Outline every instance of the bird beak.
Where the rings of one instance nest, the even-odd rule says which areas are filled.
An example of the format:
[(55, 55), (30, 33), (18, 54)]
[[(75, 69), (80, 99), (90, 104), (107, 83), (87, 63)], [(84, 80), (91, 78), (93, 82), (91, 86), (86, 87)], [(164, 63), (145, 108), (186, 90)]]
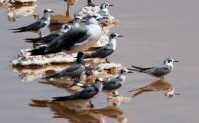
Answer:
[(49, 13), (54, 13), (54, 11), (50, 11)]
[(109, 4), (109, 6), (115, 6), (113, 4)]
[(128, 71), (127, 73), (134, 73), (132, 71)]
[(84, 23), (87, 21), (85, 19), (81, 21)]
[(180, 62), (178, 61), (172, 61), (175, 62)]
[(175, 93), (175, 95), (180, 95), (180, 93)]
[(120, 35), (117, 37), (125, 37), (121, 35)]

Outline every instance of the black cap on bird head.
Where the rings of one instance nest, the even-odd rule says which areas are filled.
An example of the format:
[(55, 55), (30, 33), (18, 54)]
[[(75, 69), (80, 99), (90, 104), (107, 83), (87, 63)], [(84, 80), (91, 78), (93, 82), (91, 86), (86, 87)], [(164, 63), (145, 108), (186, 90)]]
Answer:
[(123, 36), (118, 34), (119, 33), (111, 33), (110, 36), (110, 38), (120, 37), (124, 37)]
[(45, 14), (46, 13), (55, 13), (50, 9), (44, 9), (43, 13)]
[(83, 57), (84, 55), (84, 53), (82, 52), (78, 52), (76, 59), (77, 58), (78, 59)]

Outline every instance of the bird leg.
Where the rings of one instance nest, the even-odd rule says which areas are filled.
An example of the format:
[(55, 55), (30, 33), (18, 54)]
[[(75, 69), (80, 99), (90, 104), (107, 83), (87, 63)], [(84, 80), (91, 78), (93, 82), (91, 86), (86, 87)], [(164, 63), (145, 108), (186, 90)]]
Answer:
[(41, 31), (38, 31), (39, 37), (42, 37), (42, 35)]
[(163, 76), (159, 78), (161, 79), (160, 80), (164, 81), (164, 76)]
[(107, 59), (109, 58), (106, 58), (106, 62), (109, 63), (111, 62)]
[(118, 91), (113, 91), (115, 92), (112, 92), (113, 97), (118, 97), (119, 96)]
[(91, 109), (94, 108), (94, 103), (93, 105), (91, 101), (89, 101), (90, 107)]
[(38, 45), (35, 43), (33, 43), (33, 48), (36, 48)]

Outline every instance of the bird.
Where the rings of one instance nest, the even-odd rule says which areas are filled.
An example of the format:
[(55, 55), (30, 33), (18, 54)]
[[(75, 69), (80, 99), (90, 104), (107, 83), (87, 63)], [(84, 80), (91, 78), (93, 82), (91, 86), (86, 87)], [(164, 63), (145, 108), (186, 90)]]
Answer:
[(29, 25), (14, 29), (10, 29), (10, 30), (14, 30), (13, 33), (25, 32), (30, 31), (36, 32), (39, 33), (39, 36), (42, 37), (41, 30), (42, 30), (49, 26), (50, 24), (50, 20), (51, 18), (50, 13), (55, 13), (50, 9), (44, 9), (43, 13), (43, 17), (39, 19), (33, 23)]
[(72, 28), (76, 28), (80, 27), (80, 24), (82, 20), (82, 17), (80, 16), (74, 15), (73, 23), (71, 27)]
[(93, 106), (92, 102), (91, 104), (91, 99), (101, 92), (103, 87), (102, 83), (103, 81), (103, 79), (101, 78), (96, 78), (95, 83), (92, 85), (85, 88), (84, 89), (73, 94), (68, 96), (57, 97), (53, 97), (53, 102), (57, 101), (61, 101), (76, 100), (82, 100), (89, 101), (92, 108)]
[(76, 52), (88, 50), (91, 47), (95, 45), (100, 38), (102, 33), (102, 27), (99, 25), (97, 20), (101, 19), (102, 17), (99, 15), (95, 14), (95, 16), (93, 15), (88, 15), (86, 20), (85, 25), (77, 28), (73, 28), (68, 31), (68, 32), (61, 36), (60, 36), (52, 41), (51, 43), (45, 46), (35, 49), (29, 51), (30, 55), (42, 55), (55, 53), (63, 51), (63, 52), (68, 53), (74, 53)]
[(167, 58), (166, 61), (165, 59), (162, 66), (157, 66), (145, 68), (136, 66), (131, 66), (134, 68), (132, 69), (130, 68), (129, 70), (137, 71), (143, 73), (149, 74), (150, 75), (161, 79), (164, 80), (165, 75), (169, 74), (172, 70), (174, 67), (173, 63), (176, 62), (180, 62), (178, 61), (177, 61), (171, 58)]
[(110, 6), (115, 6), (111, 4), (107, 3), (109, 2), (104, 2), (106, 3), (102, 3), (100, 6), (100, 10), (96, 13), (100, 15), (101, 15), (101, 16), (106, 18), (107, 19), (114, 18), (114, 17), (110, 15), (108, 8)]
[(74, 63), (69, 67), (65, 69), (60, 72), (50, 76), (45, 77), (42, 79), (46, 79), (50, 80), (51, 78), (55, 79), (56, 78), (66, 77), (70, 77), (79, 79), (83, 73), (84, 75), (85, 73), (85, 66), (84, 57), (84, 53), (82, 52), (78, 52), (76, 62)]
[(60, 29), (60, 30), (54, 32), (48, 35), (43, 37), (33, 38), (27, 38), (23, 40), (26, 40), (27, 43), (32, 43), (43, 44), (47, 44), (51, 43), (51, 41), (55, 39), (57, 37), (61, 35), (62, 35), (68, 31), (69, 31), (69, 30), (71, 26), (67, 25), (68, 24), (63, 24), (61, 28)]
[(106, 58), (106, 61), (109, 62), (107, 59), (107, 57), (113, 53), (116, 49), (116, 38), (119, 37), (123, 37), (123, 36), (116, 33), (111, 33), (109, 37), (109, 43), (106, 45), (102, 47), (96, 51), (92, 53), (88, 54), (89, 53), (85, 54), (84, 58), (86, 59), (91, 58), (102, 58), (100, 59)]
[(125, 75), (128, 73), (132, 73), (134, 72), (127, 70), (129, 69), (124, 68), (123, 67), (120, 71), (118, 76), (116, 77), (114, 77), (109, 80), (104, 82), (103, 84), (103, 88), (102, 90), (106, 92), (110, 93), (115, 97), (119, 96), (118, 95), (116, 92), (116, 90), (120, 88), (124, 83), (126, 79)]

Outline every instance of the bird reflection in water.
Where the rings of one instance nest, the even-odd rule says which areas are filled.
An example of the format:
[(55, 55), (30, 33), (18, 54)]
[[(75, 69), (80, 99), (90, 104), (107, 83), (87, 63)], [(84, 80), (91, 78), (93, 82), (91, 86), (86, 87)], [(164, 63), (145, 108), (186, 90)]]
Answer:
[(35, 2), (29, 2), (17, 4), (11, 3), (7, 2), (9, 3), (7, 3), (4, 5), (6, 9), (6, 12), (8, 16), (8, 20), (11, 22), (13, 22), (17, 20), (17, 18), (24, 17), (24, 16), (28, 16), (32, 15), (37, 6)]
[(29, 66), (25, 67), (21, 66), (14, 66), (12, 67), (14, 72), (16, 72), (21, 80), (21, 81), (25, 82), (29, 82), (42, 77), (49, 75), (51, 75), (62, 70), (66, 68), (69, 64), (61, 64), (59, 65), (40, 66)]
[(170, 98), (172, 98), (176, 96), (176, 95), (180, 95), (179, 93), (175, 93), (173, 85), (169, 82), (162, 80), (157, 80), (153, 82), (152, 82), (147, 85), (146, 85), (143, 87), (138, 88), (133, 90), (128, 91), (131, 92), (135, 91), (133, 92), (135, 92), (132, 97), (138, 96), (139, 95), (145, 92), (152, 92), (163, 91), (165, 96), (165, 97)]
[(118, 121), (118, 123), (127, 123), (127, 119), (124, 114), (124, 111), (120, 108), (116, 106), (107, 106), (103, 108), (92, 108), (88, 107), (87, 103), (79, 101), (80, 102), (74, 101), (63, 101), (55, 102), (48, 100), (32, 100), (32, 101), (29, 105), (33, 107), (42, 107), (40, 108), (46, 107), (50, 108), (50, 110), (54, 113), (53, 118), (64, 118), (68, 120), (72, 123), (105, 123), (106, 121), (105, 117), (106, 118), (110, 118), (114, 119)]

